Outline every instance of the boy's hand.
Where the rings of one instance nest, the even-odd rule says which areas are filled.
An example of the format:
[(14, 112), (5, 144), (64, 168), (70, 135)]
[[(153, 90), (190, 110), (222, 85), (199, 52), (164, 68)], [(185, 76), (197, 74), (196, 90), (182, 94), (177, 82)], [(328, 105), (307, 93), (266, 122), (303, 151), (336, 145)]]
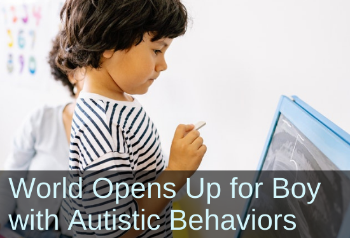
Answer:
[(172, 143), (170, 153), (168, 170), (189, 171), (193, 171), (193, 174), (197, 170), (207, 149), (207, 148), (203, 143), (203, 139), (200, 134), (197, 130), (193, 130), (195, 125), (179, 125), (176, 130)]

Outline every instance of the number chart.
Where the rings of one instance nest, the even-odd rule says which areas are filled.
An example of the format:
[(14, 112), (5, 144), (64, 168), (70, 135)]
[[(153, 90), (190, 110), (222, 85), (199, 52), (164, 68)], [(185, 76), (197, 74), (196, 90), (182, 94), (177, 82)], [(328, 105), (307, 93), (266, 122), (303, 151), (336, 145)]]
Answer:
[(62, 5), (59, 1), (31, 0), (13, 1), (6, 0), (0, 4), (0, 50), (2, 53), (0, 57), (0, 81), (9, 81), (13, 80), (31, 82), (40, 81), (40, 79), (49, 77), (47, 62), (47, 57), (50, 50), (51, 42), (54, 33), (58, 32), (59, 13), (59, 9), (52, 9), (53, 7), (57, 8)]

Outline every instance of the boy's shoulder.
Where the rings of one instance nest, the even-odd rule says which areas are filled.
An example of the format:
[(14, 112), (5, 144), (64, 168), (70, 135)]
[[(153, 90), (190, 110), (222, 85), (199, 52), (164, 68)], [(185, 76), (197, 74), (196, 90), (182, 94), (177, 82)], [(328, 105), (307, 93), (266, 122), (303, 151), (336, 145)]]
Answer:
[(138, 129), (148, 118), (141, 105), (136, 99), (132, 102), (126, 102), (113, 100), (99, 95), (88, 93), (84, 93), (77, 98), (77, 102), (73, 118), (72, 131), (73, 141), (77, 141), (77, 145), (83, 142), (91, 147), (97, 148), (105, 153), (109, 151), (126, 152), (125, 145), (130, 143), (130, 138), (133, 138)]
[(95, 165), (104, 166), (112, 161), (119, 164), (114, 166), (125, 166), (125, 163), (130, 163), (132, 168), (139, 166), (142, 168), (152, 166), (161, 166), (163, 158), (159, 136), (156, 127), (136, 99), (132, 102), (117, 101), (99, 96), (82, 94), (77, 101), (72, 126), (72, 133), (70, 151), (71, 161), (74, 161), (74, 167), (81, 167), (82, 171)]
[(144, 111), (140, 103), (136, 99), (132, 102), (122, 101), (117, 101), (97, 94), (87, 93), (82, 93), (77, 100), (77, 104), (75, 112), (75, 116), (81, 118), (78, 120), (84, 121), (84, 124), (96, 127), (104, 127), (109, 130), (111, 130), (113, 126), (118, 126), (122, 130), (128, 129), (127, 127), (131, 120), (138, 116)]

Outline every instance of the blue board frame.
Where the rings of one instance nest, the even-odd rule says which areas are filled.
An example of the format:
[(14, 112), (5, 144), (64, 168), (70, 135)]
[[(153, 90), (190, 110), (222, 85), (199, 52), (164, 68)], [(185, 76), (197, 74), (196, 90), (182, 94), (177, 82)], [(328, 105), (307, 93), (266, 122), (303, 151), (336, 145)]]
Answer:
[[(257, 182), (259, 178), (270, 145), (280, 116), (282, 114), (292, 123), (321, 151), (341, 170), (348, 171), (350, 170), (350, 135), (329, 120), (296, 96), (292, 96), (291, 99), (285, 96), (281, 96), (280, 100), (269, 131), (257, 169), (257, 172), (253, 180), (253, 183)], [(349, 238), (350, 236), (350, 225), (350, 205), (345, 216), (337, 238)], [(240, 217), (246, 217), (251, 201), (251, 199), (247, 201), (242, 213)], [(236, 233), (235, 238), (239, 237), (241, 232), (240, 227)]]

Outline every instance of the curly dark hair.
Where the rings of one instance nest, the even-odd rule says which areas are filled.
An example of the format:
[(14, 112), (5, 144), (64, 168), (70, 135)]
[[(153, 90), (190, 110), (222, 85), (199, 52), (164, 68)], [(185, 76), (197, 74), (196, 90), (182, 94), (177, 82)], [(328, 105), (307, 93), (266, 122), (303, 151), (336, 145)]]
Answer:
[(71, 96), (75, 96), (74, 89), (73, 91), (74, 86), (69, 80), (69, 79), (65, 73), (57, 66), (56, 62), (56, 58), (60, 49), (60, 38), (58, 34), (52, 42), (52, 48), (50, 52), (49, 51), (48, 62), (50, 66), (50, 70), (52, 75), (56, 81), (61, 81), (61, 83), (69, 89)]
[(101, 56), (105, 50), (113, 49), (116, 51), (130, 49), (133, 45), (137, 45), (142, 42), (144, 34), (148, 32), (153, 34), (152, 41), (156, 41), (162, 38), (175, 38), (186, 33), (188, 18), (187, 10), (180, 0), (77, 0), (66, 0), (61, 12), (61, 18), (63, 25), (63, 29), (60, 34), (60, 51), (56, 60), (57, 65), (66, 73), (72, 73), (75, 69), (85, 67), (99, 68)]

